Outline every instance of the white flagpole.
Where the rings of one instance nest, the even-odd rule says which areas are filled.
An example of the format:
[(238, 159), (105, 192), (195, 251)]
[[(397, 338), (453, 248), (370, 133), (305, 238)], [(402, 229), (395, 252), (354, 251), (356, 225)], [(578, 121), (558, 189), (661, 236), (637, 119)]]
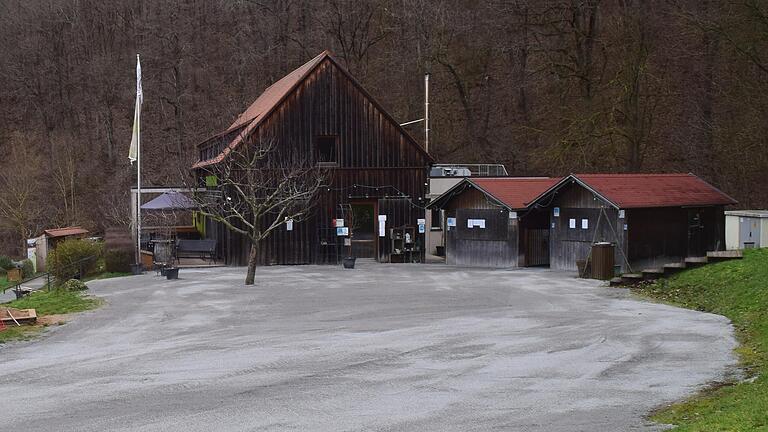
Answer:
[[(141, 152), (140, 136), (141, 132), (140, 122), (141, 112), (140, 108), (138, 108), (137, 120), (139, 124), (137, 131), (137, 146), (136, 150), (137, 172), (137, 259), (136, 263), (140, 265), (142, 264), (141, 257), (141, 207), (142, 202), (141, 197), (141, 160), (140, 156)], [(143, 95), (137, 93), (137, 99), (139, 98), (143, 99)], [(140, 63), (139, 56), (137, 53), (137, 67)], [(139, 81), (137, 85), (141, 85)], [(137, 104), (140, 105), (141, 101)], [(140, 80), (140, 77), (136, 78)]]

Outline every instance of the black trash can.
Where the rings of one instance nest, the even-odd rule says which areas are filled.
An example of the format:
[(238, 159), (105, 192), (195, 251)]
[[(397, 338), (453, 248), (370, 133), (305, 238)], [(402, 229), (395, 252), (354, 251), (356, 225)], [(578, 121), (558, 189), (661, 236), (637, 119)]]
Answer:
[(165, 273), (167, 280), (171, 280), (178, 279), (178, 275), (179, 269), (177, 268), (166, 268)]

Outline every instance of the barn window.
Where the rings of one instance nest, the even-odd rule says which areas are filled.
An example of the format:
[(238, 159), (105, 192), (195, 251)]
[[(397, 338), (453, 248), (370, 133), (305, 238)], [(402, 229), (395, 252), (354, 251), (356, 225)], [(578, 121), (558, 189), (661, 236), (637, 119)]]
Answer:
[(337, 136), (320, 136), (317, 138), (316, 157), (319, 164), (334, 165), (337, 163)]
[(430, 229), (433, 230), (442, 230), (442, 211), (439, 209), (431, 209), (431, 220)]

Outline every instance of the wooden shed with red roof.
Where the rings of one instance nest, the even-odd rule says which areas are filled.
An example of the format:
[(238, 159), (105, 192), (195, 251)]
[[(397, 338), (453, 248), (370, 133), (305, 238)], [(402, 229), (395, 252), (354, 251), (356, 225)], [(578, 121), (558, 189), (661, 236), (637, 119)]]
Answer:
[(432, 201), (427, 207), (444, 210), (445, 243), (446, 263), (454, 265), (483, 267), (545, 266), (549, 264), (549, 220), (547, 211), (529, 207), (529, 203), (558, 183), (561, 178), (533, 177), (500, 177), (496, 178), (466, 178)]
[(732, 198), (693, 174), (573, 174), (565, 177), (535, 199), (529, 207), (547, 211), (550, 219), (550, 267), (556, 269), (577, 270), (577, 260), (586, 260), (594, 242), (609, 242), (615, 245), (615, 262), (624, 272), (655, 268), (681, 261), (688, 257), (704, 257), (708, 251), (725, 250), (725, 224), (724, 207), (737, 203)]
[[(391, 243), (388, 239), (391, 227), (416, 227), (419, 220), (424, 218), (424, 200), (428, 170), (433, 159), (329, 52), (325, 51), (270, 86), (227, 128), (198, 145), (199, 159), (192, 167), (203, 185), (215, 188), (217, 183), (211, 176), (217, 164), (227, 164), (227, 156), (237, 148), (268, 136), (279, 155), (303, 155), (328, 172), (327, 185), (315, 199), (313, 214), (309, 219), (293, 224), (291, 230), (274, 231), (259, 248), (258, 261), (262, 264), (296, 264), (336, 262), (343, 239), (339, 238), (333, 221), (353, 211), (358, 226), (354, 234), (352, 249), (357, 258), (389, 259)], [(245, 265), (250, 246), (245, 238), (227, 230), (220, 224), (209, 221), (206, 227), (206, 235), (219, 241), (218, 253), (229, 265)]]
[(625, 272), (656, 268), (682, 261), (689, 257), (705, 257), (707, 252), (725, 250), (725, 206), (737, 203), (732, 198), (693, 174), (574, 174), (561, 178), (501, 178), (465, 179), (430, 203), (428, 207), (444, 209), (447, 217), (446, 260), (448, 264), (495, 267), (546, 265), (554, 269), (577, 271), (577, 261), (588, 260), (593, 243), (607, 242), (614, 244), (614, 262)]

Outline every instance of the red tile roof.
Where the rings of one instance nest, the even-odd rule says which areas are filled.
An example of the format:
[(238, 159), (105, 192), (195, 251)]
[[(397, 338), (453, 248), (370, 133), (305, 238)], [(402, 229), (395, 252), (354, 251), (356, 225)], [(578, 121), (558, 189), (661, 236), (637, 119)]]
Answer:
[(64, 237), (68, 236), (88, 234), (90, 232), (78, 226), (73, 226), (71, 227), (60, 228), (45, 230), (44, 232), (46, 236), (51, 237)]
[(243, 128), (219, 155), (211, 159), (196, 162), (192, 168), (198, 168), (217, 163), (222, 161), (226, 155), (236, 148), (242, 140), (246, 136), (306, 77), (321, 61), (330, 56), (329, 51), (325, 51), (320, 54), (268, 87), (235, 121), (229, 128), (216, 136), (220, 136), (239, 128)]
[(716, 188), (693, 174), (575, 174), (571, 175), (620, 208), (672, 207), (691, 206), (723, 205), (736, 204), (735, 200)]
[(509, 177), (505, 178), (471, 178), (467, 180), (472, 183), (482, 190), (489, 194), (497, 200), (512, 209), (522, 209), (527, 207), (530, 202), (559, 182), (562, 178), (528, 177)]

